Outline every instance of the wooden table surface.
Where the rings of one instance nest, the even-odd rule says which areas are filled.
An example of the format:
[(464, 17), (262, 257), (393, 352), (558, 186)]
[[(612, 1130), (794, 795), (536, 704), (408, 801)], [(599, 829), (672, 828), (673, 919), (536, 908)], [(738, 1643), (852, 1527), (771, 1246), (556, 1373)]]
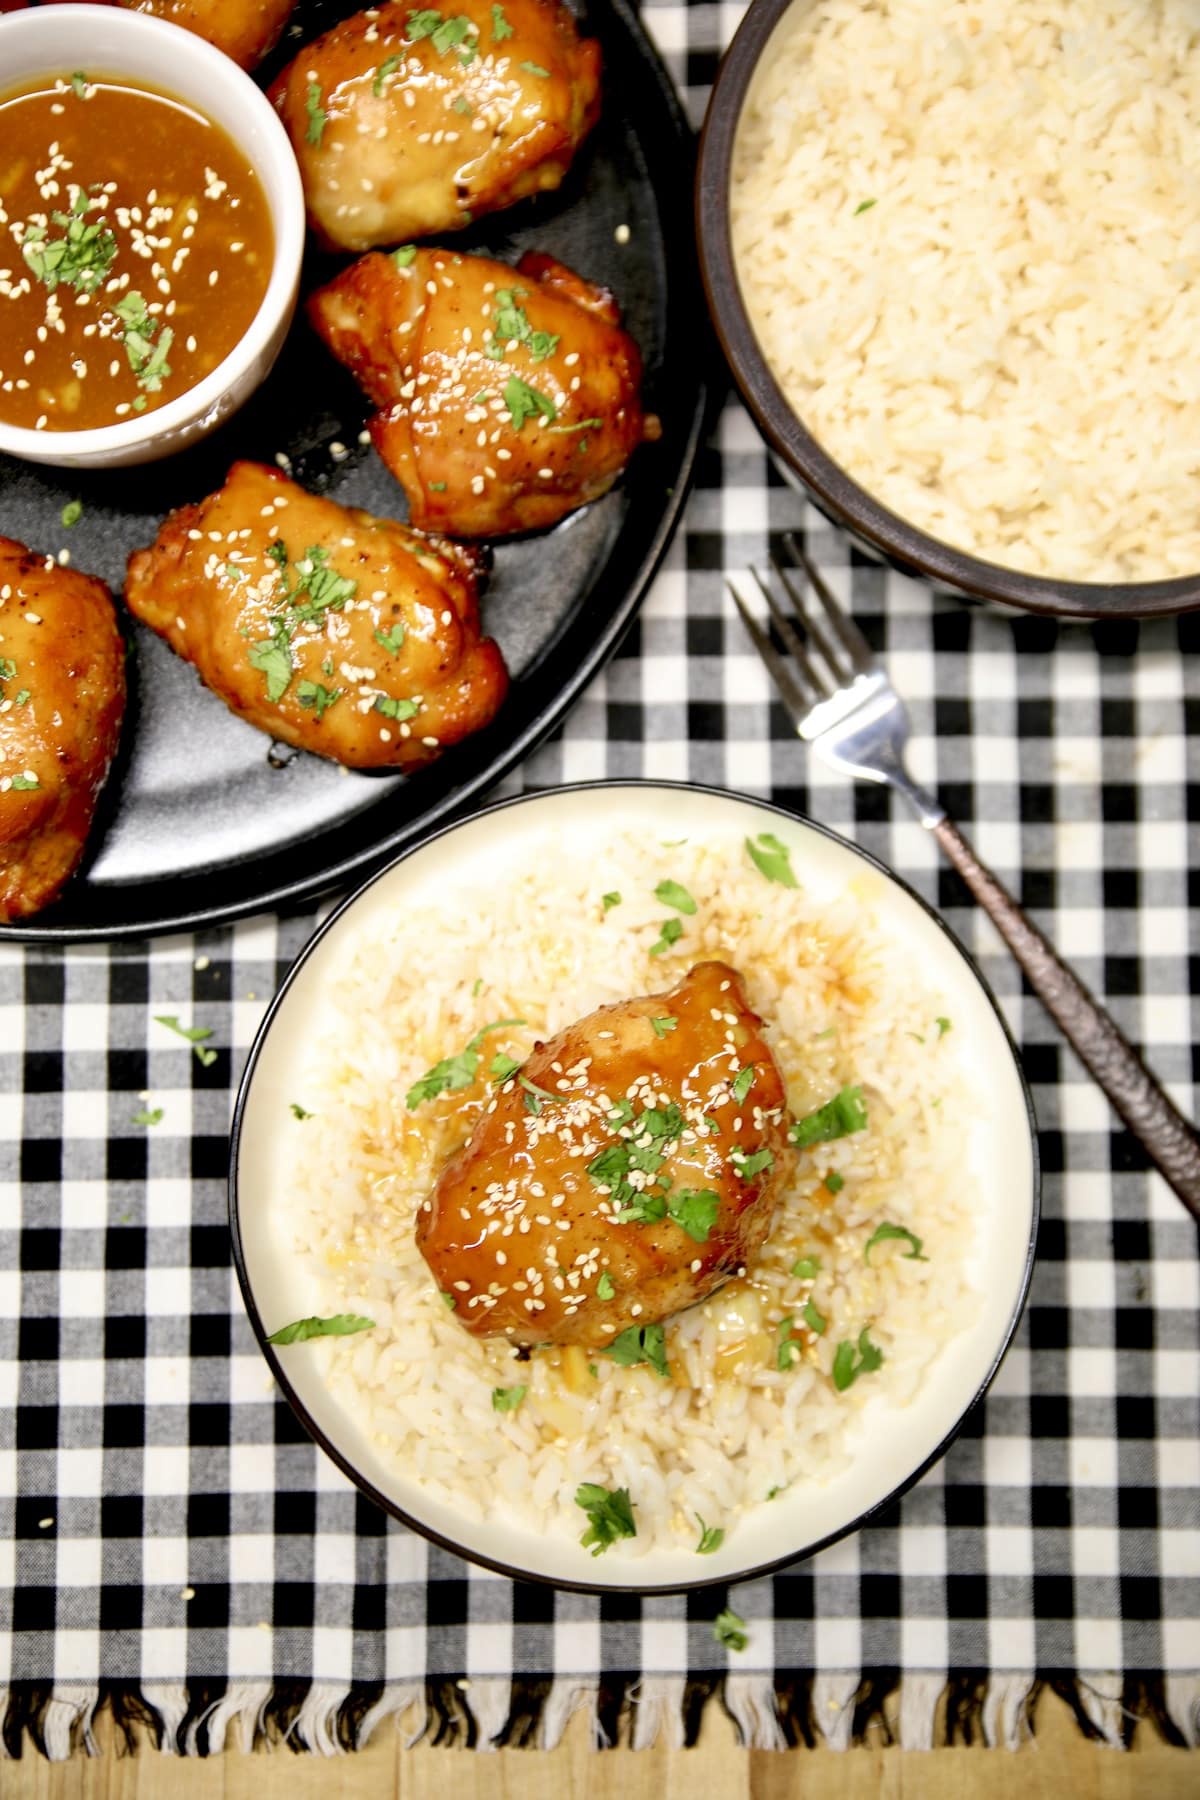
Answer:
[(148, 1744), (133, 1756), (115, 1754), (107, 1716), (97, 1726), (105, 1754), (53, 1765), (28, 1752), (20, 1762), (0, 1762), (0, 1795), (5, 1800), (314, 1800), (565, 1800), (777, 1800), (802, 1793), (806, 1800), (1010, 1800), (1192, 1800), (1200, 1791), (1200, 1752), (1168, 1748), (1149, 1728), (1140, 1731), (1128, 1755), (1083, 1740), (1063, 1703), (1048, 1695), (1039, 1706), (1037, 1738), (1017, 1752), (962, 1747), (928, 1752), (869, 1747), (850, 1751), (745, 1752), (737, 1747), (729, 1720), (714, 1705), (708, 1709), (699, 1746), (691, 1750), (591, 1751), (583, 1718), (576, 1718), (554, 1752), (506, 1751), (490, 1754), (418, 1746), (406, 1749), (392, 1722), (383, 1725), (362, 1753), (335, 1758), (293, 1755), (284, 1748), (247, 1756), (234, 1751), (202, 1761), (158, 1755)]

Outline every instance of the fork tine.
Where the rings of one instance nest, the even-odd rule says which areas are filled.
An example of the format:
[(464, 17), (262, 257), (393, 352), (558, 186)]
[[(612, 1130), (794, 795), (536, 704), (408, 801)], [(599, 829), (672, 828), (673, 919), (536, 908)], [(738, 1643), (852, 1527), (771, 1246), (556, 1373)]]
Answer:
[(803, 568), (815, 592), (821, 601), (829, 621), (850, 658), (854, 669), (861, 673), (870, 673), (876, 666), (875, 658), (867, 641), (838, 601), (793, 533), (788, 533), (784, 541), (790, 553)]
[(757, 568), (752, 568), (751, 572), (761, 592), (786, 648), (798, 664), (803, 675), (817, 695), (827, 697), (832, 690), (831, 684), (822, 678), (813, 664), (805, 646), (793, 624), (776, 601), (767, 582)]
[(748, 633), (765, 665), (775, 681), (793, 722), (798, 726), (809, 711), (816, 696), (805, 694), (795, 677), (789, 664), (779, 654), (732, 582), (727, 580), (726, 586), (737, 608)]
[(836, 686), (846, 686), (853, 678), (853, 667), (847, 667), (845, 655), (839, 652), (814, 614), (815, 610), (807, 602), (800, 583), (796, 578), (795, 572), (787, 569), (772, 555), (771, 562), (779, 581), (816, 652), (822, 656)]

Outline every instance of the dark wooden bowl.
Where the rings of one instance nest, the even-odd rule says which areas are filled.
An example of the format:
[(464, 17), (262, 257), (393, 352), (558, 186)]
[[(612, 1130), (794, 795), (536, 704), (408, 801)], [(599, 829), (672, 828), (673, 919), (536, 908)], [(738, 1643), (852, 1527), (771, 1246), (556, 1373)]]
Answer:
[(966, 595), (1035, 612), (1076, 617), (1157, 617), (1200, 608), (1200, 574), (1152, 582), (1109, 584), (1054, 580), (999, 566), (939, 541), (880, 504), (823, 450), (798, 417), (770, 371), (747, 314), (736, 273), (731, 239), (729, 194), (733, 146), (744, 101), (759, 58), (791, 0), (753, 0), (716, 77), (702, 133), (695, 191), (695, 216), (702, 278), (711, 318), (741, 394), (763, 434), (791, 478), (803, 487), (821, 510), (871, 550), (899, 566)]

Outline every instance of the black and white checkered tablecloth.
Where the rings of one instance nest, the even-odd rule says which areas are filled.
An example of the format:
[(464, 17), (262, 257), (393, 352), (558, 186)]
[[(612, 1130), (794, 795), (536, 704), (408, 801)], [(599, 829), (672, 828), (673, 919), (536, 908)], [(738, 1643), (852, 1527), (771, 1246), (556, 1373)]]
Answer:
[[(1197, 1095), (1200, 764), (1200, 621), (1070, 626), (971, 608), (866, 562), (776, 477), (742, 409), (729, 401), (705, 450), (683, 530), (623, 651), (508, 791), (606, 775), (690, 778), (771, 796), (842, 830), (890, 863), (937, 905), (985, 970), (1020, 1044), (1039, 1117), (1045, 1184), (1039, 1259), (1025, 1322), (992, 1390), (944, 1461), (872, 1528), (779, 1575), (735, 1589), (728, 1600), (750, 1623), (750, 1648), (728, 1658), (710, 1632), (724, 1593), (636, 1600), (556, 1594), (472, 1569), (377, 1513), (310, 1444), (271, 1385), (244, 1316), (230, 1262), (224, 1183), (232, 1092), (259, 1018), (316, 914), (126, 948), (0, 949), (0, 1683), (9, 1692), (2, 1741), (13, 1751), (25, 1723), (58, 1755), (105, 1696), (126, 1714), (148, 1706), (170, 1745), (201, 1750), (265, 1724), (319, 1750), (350, 1742), (386, 1710), (468, 1742), (552, 1742), (576, 1705), (593, 1713), (599, 1740), (693, 1731), (706, 1697), (718, 1689), (750, 1742), (770, 1745), (818, 1732), (844, 1744), (884, 1713), (909, 1745), (978, 1730), (1010, 1744), (1041, 1681), (1069, 1695), (1084, 1727), (1119, 1741), (1132, 1713), (1150, 1711), (1178, 1742), (1200, 1731), (1199, 1270), (1195, 1229), (1082, 1073), (928, 836), (878, 788), (855, 787), (805, 758), (723, 594), (724, 576), (764, 557), (769, 533), (798, 526), (911, 703), (914, 765), (1195, 1116)], [(696, 118), (738, 8), (651, 3), (646, 15)], [(165, 1011), (211, 1027), (219, 1055), (208, 1069), (151, 1021)], [(147, 1103), (164, 1111), (156, 1129), (133, 1123)]]

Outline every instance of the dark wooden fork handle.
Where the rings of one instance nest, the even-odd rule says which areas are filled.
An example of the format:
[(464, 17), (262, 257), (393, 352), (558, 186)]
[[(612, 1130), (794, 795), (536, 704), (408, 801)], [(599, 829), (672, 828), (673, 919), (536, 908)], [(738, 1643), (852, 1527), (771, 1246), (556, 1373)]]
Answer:
[(1113, 1107), (1193, 1216), (1200, 1222), (1200, 1139), (1107, 1013), (1069, 969), (995, 876), (982, 864), (956, 825), (945, 817), (929, 826), (952, 864), (998, 928), (1031, 985)]

